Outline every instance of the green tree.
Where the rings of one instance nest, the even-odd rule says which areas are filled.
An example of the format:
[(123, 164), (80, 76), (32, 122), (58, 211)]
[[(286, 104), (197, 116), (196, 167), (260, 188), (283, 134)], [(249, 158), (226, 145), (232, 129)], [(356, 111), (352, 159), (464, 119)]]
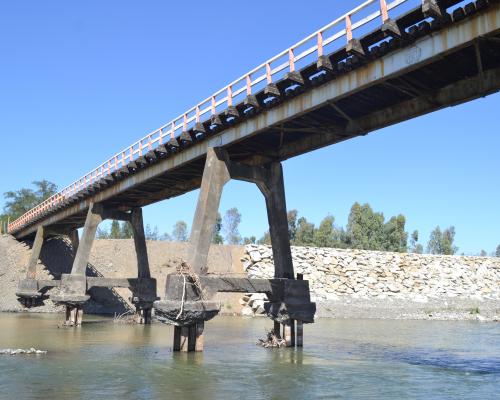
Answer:
[(4, 193), (5, 203), (4, 209), (5, 217), (10, 219), (12, 221), (16, 219), (57, 192), (57, 188), (56, 185), (46, 180), (36, 181), (32, 183), (35, 187), (35, 189), (27, 188), (23, 188), (16, 191), (9, 191)]
[(0, 234), (6, 233), (7, 231), (7, 226), (9, 222), (9, 217), (5, 215), (1, 214), (0, 215)]
[(356, 202), (351, 208), (348, 220), (347, 229), (344, 242), (347, 247), (368, 250), (406, 252), (408, 248), (408, 235), (405, 229), (406, 218), (402, 215), (391, 217), (386, 223), (383, 213), (375, 212), (368, 203), (361, 205)]
[(419, 234), (418, 230), (414, 230), (410, 237), (410, 246), (409, 251), (413, 253), (420, 254), (424, 253), (423, 252), (423, 247), (419, 242), (418, 244), (419, 238)]
[(495, 255), (497, 256), (495, 257), (500, 257), (500, 244), (499, 244), (496, 249)]
[(298, 210), (294, 209), (287, 212), (288, 229), (290, 242), (294, 242), (296, 238), (297, 224)]
[(405, 226), (406, 220), (404, 216), (400, 214), (400, 215), (392, 217), (388, 222), (384, 224), (383, 231), (382, 245), (382, 249), (386, 251), (399, 252), (407, 252), (408, 248), (407, 242), (408, 240), (408, 235), (405, 230)]
[(125, 221), (125, 222), (122, 223), (120, 229), (120, 237), (124, 239), (129, 239), (133, 238), (133, 231), (131, 223)]
[(348, 218), (347, 231), (347, 241), (348, 247), (353, 248), (369, 250), (383, 250), (384, 222), (384, 217), (382, 213), (377, 213), (373, 211), (369, 204), (360, 205), (357, 201), (352, 207)]
[(245, 245), (250, 244), (254, 244), (258, 241), (257, 240), (255, 236), (251, 236), (249, 237), (245, 237), (243, 240), (243, 244)]
[(227, 244), (237, 244), (241, 243), (241, 236), (239, 232), (238, 227), (241, 221), (241, 215), (236, 207), (234, 207), (228, 210), (227, 209), (224, 219), (222, 230), (223, 230), (225, 239)]
[(334, 247), (335, 237), (334, 216), (329, 215), (323, 219), (320, 224), (318, 228), (314, 233), (314, 245), (318, 247)]
[(163, 241), (172, 241), (172, 239), (171, 235), (165, 232), (162, 236), (161, 234), (160, 240)]
[(262, 237), (257, 242), (258, 244), (265, 245), (269, 245), (273, 244), (271, 242), (270, 232), (268, 231), (266, 231)]
[(483, 249), (481, 250), (479, 255), (482, 257), (487, 257), (488, 255), (488, 253)]
[(294, 242), (293, 244), (297, 246), (313, 246), (315, 238), (315, 227), (313, 223), (309, 223), (306, 218), (302, 217), (298, 219), (296, 234)]
[(145, 238), (146, 240), (155, 241), (159, 240), (159, 238), (158, 229), (156, 225), (152, 230), (149, 224), (147, 224), (145, 230)]
[(114, 220), (113, 220), (111, 224), (110, 232), (109, 237), (111, 239), (120, 239), (122, 238), (120, 225), (118, 221)]
[(172, 238), (174, 241), (185, 242), (188, 240), (188, 234), (187, 223), (181, 220), (176, 222), (173, 228), (172, 234)]
[(442, 231), (438, 225), (431, 233), (430, 238), (428, 244), (428, 251), (430, 254), (451, 255), (455, 254), (458, 249), (454, 244), (455, 234), (455, 228), (452, 226)]
[(217, 244), (223, 244), (223, 238), (221, 234), (222, 226), (222, 218), (219, 212), (218, 212), (214, 228), (214, 232), (212, 240), (212, 243)]
[(41, 180), (43, 181), (34, 181), (33, 184), (36, 188), (37, 189), (35, 193), (37, 197), (41, 201), (43, 201), (48, 198), (57, 193), (57, 186), (53, 183), (46, 180)]

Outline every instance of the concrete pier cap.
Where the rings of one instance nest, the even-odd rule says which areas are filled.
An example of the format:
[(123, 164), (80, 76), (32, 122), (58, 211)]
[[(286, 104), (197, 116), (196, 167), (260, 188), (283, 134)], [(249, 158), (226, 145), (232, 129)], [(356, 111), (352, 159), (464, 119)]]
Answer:
[(169, 300), (163, 300), (154, 302), (155, 317), (162, 322), (176, 326), (188, 326), (213, 319), (220, 311), (221, 307), (219, 302), (199, 300), (195, 301)]
[(68, 305), (73, 305), (78, 306), (83, 304), (90, 299), (90, 296), (86, 294), (87, 290), (87, 280), (86, 276), (82, 275), (66, 274), (62, 274), (59, 289), (59, 293), (55, 294), (50, 297), (54, 302), (58, 303), (62, 303)]
[(39, 292), (37, 280), (33, 279), (21, 279), (18, 284), (18, 289), (15, 295), (22, 299), (38, 299), (42, 297), (42, 293)]

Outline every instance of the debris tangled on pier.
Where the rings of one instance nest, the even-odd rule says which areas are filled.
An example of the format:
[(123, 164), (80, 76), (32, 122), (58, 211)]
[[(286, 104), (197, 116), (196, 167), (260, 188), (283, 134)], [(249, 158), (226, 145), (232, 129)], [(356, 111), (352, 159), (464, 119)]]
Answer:
[(27, 355), (31, 355), (35, 354), (36, 355), (47, 354), (47, 350), (38, 350), (34, 348), (29, 348), (31, 349), (0, 349), (0, 355), (22, 355), (26, 354)]
[(117, 314), (116, 312), (113, 319), (114, 324), (115, 323), (130, 324), (136, 324), (137, 322), (136, 318), (137, 319), (136, 315), (133, 311), (129, 310), (128, 310), (123, 313)]
[(264, 339), (259, 339), (259, 341), (256, 345), (260, 345), (265, 348), (276, 348), (285, 347), (286, 345), (286, 341), (276, 334), (274, 329), (270, 329), (270, 330), (266, 332), (266, 338)]

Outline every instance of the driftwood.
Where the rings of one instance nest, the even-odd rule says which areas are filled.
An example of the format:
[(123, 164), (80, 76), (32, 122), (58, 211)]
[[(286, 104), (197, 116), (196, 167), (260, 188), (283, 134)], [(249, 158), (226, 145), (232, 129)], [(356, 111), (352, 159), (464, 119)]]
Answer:
[(125, 312), (120, 314), (115, 314), (113, 321), (115, 323), (134, 324), (136, 323), (135, 312), (129, 310)]
[(275, 333), (274, 328), (266, 332), (266, 337), (263, 339), (259, 339), (259, 342), (256, 344), (266, 348), (276, 348), (285, 347), (286, 345), (286, 341), (280, 337), (280, 336)]
[(195, 286), (201, 300), (205, 299), (204, 298), (204, 293), (199, 277), (187, 262), (182, 261), (180, 265), (176, 269), (178, 274), (182, 276), (184, 280), (183, 286), (183, 290), (181, 302), (181, 307), (179, 312), (175, 319), (178, 320), (183, 313), (184, 309), (185, 298), (186, 292), (186, 284), (189, 282)]

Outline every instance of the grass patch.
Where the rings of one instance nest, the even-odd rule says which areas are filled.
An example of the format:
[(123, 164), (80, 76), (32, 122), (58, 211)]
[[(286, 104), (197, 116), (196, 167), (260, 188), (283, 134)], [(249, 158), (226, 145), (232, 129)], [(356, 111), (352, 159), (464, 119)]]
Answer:
[(469, 314), (474, 315), (480, 314), (480, 311), (478, 307), (474, 307), (476, 308), (473, 308), (469, 310)]

